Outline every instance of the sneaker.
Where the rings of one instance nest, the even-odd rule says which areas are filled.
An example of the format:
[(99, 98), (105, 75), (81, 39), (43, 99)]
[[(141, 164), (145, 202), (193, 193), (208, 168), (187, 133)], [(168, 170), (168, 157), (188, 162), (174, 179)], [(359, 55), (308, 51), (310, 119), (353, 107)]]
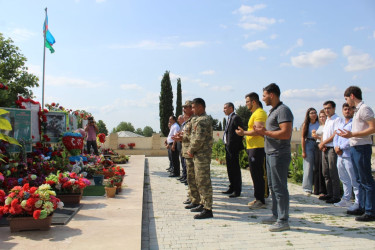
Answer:
[(375, 221), (375, 216), (370, 215), (366, 214), (362, 214), (364, 215), (355, 218), (356, 221), (365, 222)]
[(250, 202), (249, 201), (248, 206), (250, 206), (254, 205), (257, 200), (254, 200)]
[(342, 199), (340, 202), (334, 203), (334, 206), (339, 207), (350, 207), (352, 203), (350, 201), (344, 200)]
[(277, 222), (277, 218), (275, 216), (271, 216), (271, 217), (264, 219), (260, 222), (263, 224), (273, 224)]
[(348, 207), (347, 211), (354, 211), (359, 209), (359, 204), (358, 203), (354, 203), (354, 204), (349, 207)]
[(249, 209), (265, 209), (266, 207), (266, 205), (260, 201), (258, 200), (256, 200), (255, 203), (253, 203), (250, 207), (249, 205)]
[(311, 193), (313, 192), (309, 191), (304, 191), (305, 195), (307, 196), (311, 196)]
[(288, 223), (289, 222), (276, 222), (276, 223), (272, 225), (269, 229), (269, 231), (274, 232), (278, 232), (288, 230), (290, 229), (290, 227)]

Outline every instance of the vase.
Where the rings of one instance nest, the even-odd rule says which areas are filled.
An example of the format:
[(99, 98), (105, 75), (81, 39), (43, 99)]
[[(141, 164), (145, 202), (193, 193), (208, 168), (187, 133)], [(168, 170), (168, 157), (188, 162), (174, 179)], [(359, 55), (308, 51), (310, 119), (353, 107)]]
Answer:
[(72, 205), (76, 205), (80, 204), (80, 201), (82, 197), (82, 194), (80, 193), (76, 193), (74, 194), (57, 194), (57, 196), (55, 196), (61, 200), (64, 204)]
[(104, 175), (100, 175), (102, 174), (98, 175), (94, 175), (93, 177), (95, 185), (96, 186), (102, 186), (103, 184)]
[(116, 193), (116, 189), (118, 188), (114, 187), (105, 187), (106, 194), (108, 198), (114, 198)]
[(11, 232), (15, 232), (31, 230), (40, 230), (45, 231), (49, 230), (51, 225), (52, 219), (52, 214), (51, 214), (44, 219), (35, 219), (31, 216), (27, 217), (9, 217), (7, 218), (9, 222)]

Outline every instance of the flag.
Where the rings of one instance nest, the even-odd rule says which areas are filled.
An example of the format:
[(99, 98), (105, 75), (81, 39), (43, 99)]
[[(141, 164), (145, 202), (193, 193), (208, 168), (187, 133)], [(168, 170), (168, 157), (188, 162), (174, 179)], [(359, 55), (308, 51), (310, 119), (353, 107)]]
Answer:
[(53, 36), (50, 32), (48, 28), (48, 17), (46, 14), (46, 18), (43, 26), (43, 30), (45, 37), (45, 47), (49, 49), (51, 53), (54, 53), (55, 51), (52, 46), (55, 42), (55, 40)]

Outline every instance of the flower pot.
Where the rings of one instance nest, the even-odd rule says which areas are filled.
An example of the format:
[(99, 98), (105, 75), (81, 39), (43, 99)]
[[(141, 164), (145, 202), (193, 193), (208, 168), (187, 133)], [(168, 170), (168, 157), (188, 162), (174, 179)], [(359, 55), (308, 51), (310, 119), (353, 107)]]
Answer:
[(11, 232), (16, 232), (30, 230), (39, 230), (46, 231), (50, 229), (50, 227), (52, 220), (52, 214), (43, 219), (34, 219), (32, 216), (28, 217), (9, 217), (7, 218), (9, 222)]
[(116, 189), (118, 188), (114, 187), (105, 187), (106, 194), (108, 198), (114, 198), (116, 193)]
[(80, 193), (76, 193), (78, 194), (57, 194), (57, 196), (56, 197), (60, 199), (64, 204), (75, 205), (80, 204), (80, 201), (82, 197), (82, 194)]
[(102, 186), (103, 184), (104, 175), (94, 175), (93, 177), (95, 185), (96, 186)]

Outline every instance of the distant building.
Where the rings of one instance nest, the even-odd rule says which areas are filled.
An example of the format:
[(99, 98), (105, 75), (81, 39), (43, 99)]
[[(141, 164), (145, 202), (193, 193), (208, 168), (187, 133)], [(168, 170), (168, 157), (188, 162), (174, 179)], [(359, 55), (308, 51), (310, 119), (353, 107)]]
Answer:
[(144, 136), (128, 131), (119, 131), (121, 132), (117, 132), (118, 137), (144, 137)]

